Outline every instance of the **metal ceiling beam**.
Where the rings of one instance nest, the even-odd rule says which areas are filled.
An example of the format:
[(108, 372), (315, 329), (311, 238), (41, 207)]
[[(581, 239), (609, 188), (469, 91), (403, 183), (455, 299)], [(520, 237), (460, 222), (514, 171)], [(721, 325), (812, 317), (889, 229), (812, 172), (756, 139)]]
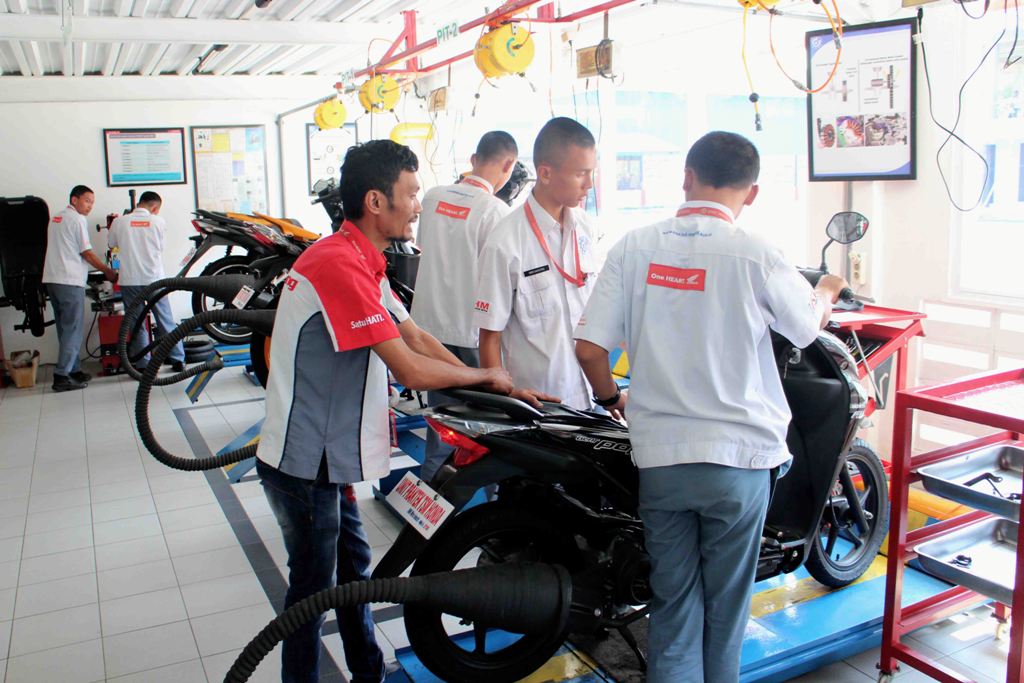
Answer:
[[(72, 24), (70, 40), (135, 43), (197, 43), (202, 42), (253, 45), (318, 45), (365, 44), (367, 36), (385, 33), (394, 28), (389, 24), (371, 23), (341, 23), (282, 21), (193, 20), (164, 17), (156, 18), (110, 17), (87, 16), (76, 18)], [(0, 25), (0, 40), (24, 40), (63, 41), (59, 15), (7, 15)]]
[(74, 48), (75, 52), (75, 63), (74, 72), (76, 76), (83, 76), (87, 73), (88, 64), (87, 60), (89, 43), (81, 42), (76, 43)]
[(32, 75), (37, 76), (41, 76), (45, 74), (39, 43), (36, 41), (29, 41), (28, 46), (27, 55), (29, 64), (31, 68)]
[(169, 8), (169, 13), (172, 18), (182, 18), (186, 16), (193, 5), (194, 0), (173, 0)]
[(133, 10), (132, 8), (131, 15), (133, 17), (140, 18), (145, 16), (145, 12), (149, 4), (149, 0), (135, 0)]
[(133, 2), (133, 0), (119, 0), (117, 8), (117, 15), (123, 17), (127, 16), (131, 13)]
[(76, 17), (86, 16), (88, 14), (89, 4), (89, 0), (74, 0), (73, 5), (73, 15)]
[(7, 2), (8, 8), (10, 13), (20, 14), (24, 14), (28, 12), (28, 9), (26, 0), (8, 0)]
[(260, 46), (251, 45), (249, 46), (240, 46), (233, 49), (234, 55), (227, 55), (218, 65), (213, 68), (213, 74), (220, 76), (232, 74), (242, 63), (260, 49)]
[(154, 46), (149, 57), (145, 62), (140, 70), (140, 75), (146, 76), (153, 75), (158, 72), (158, 67), (169, 49), (170, 45), (165, 43)]
[(127, 43), (122, 45), (113, 70), (112, 75), (116, 77), (121, 75), (135, 57), (139, 46), (139, 43)]
[(9, 41), (9, 46), (19, 67), (22, 76), (30, 76), (33, 75), (24, 50), (20, 43), (16, 41)]
[(192, 70), (196, 65), (199, 57), (212, 47), (210, 44), (201, 44), (193, 47), (185, 59), (176, 70), (177, 75), (185, 75), (190, 74)]
[(109, 76), (112, 72), (119, 54), (122, 48), (121, 43), (110, 43), (108, 46), (107, 56), (101, 71), (102, 76)]
[(61, 71), (64, 76), (74, 76), (74, 59), (73, 46), (71, 42), (65, 42), (60, 45), (59, 48), (61, 55)]

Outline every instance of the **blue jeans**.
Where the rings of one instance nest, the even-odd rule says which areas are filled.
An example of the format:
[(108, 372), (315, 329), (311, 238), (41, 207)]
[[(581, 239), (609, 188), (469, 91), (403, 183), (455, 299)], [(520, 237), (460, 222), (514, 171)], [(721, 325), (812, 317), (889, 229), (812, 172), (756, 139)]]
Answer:
[(639, 469), (639, 512), (644, 524), (646, 545), (652, 562), (650, 583), (654, 596), (650, 612), (647, 683), (735, 683), (739, 678), (742, 642), (749, 614), (762, 530), (768, 502), (771, 476), (770, 471), (735, 468), (705, 463)]
[[(328, 482), (326, 467), (322, 466), (316, 480), (307, 480), (293, 477), (257, 459), (257, 470), (267, 498), (282, 530), (288, 555), (289, 585), (285, 602), (285, 609), (313, 594), (332, 586), (370, 578), (371, 551), (359, 517), (358, 508), (350, 487)], [(384, 656), (376, 642), (370, 605), (366, 604), (335, 610), (352, 683), (381, 683), (385, 676)], [(316, 683), (319, 679), (319, 660), (321, 648), (321, 628), (325, 618), (321, 618), (304, 626), (284, 641), (282, 651), (282, 683)]]
[(83, 338), (84, 286), (46, 283), (45, 286), (50, 297), (56, 323), (59, 347), (58, 360), (53, 374), (67, 376), (80, 370), (80, 352)]
[[(158, 331), (161, 336), (169, 335), (176, 327), (171, 308), (169, 298), (165, 297), (158, 301), (152, 309)], [(129, 341), (128, 354), (133, 357), (139, 351), (150, 343), (150, 334), (144, 323), (138, 334)], [(140, 295), (147, 286), (134, 286), (122, 285), (121, 289), (125, 308), (129, 308), (134, 300)], [(183, 345), (180, 341), (171, 351), (168, 357), (171, 361), (184, 361), (185, 355)], [(141, 368), (145, 367), (148, 363), (150, 357), (147, 353), (146, 356), (135, 364)]]

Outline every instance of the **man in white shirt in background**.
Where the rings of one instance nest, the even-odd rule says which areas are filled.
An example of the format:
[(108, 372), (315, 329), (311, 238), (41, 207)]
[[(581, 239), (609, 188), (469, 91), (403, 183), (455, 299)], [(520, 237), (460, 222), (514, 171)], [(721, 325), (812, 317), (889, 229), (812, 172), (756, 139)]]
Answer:
[[(411, 313), (419, 326), (444, 344), (446, 348), (467, 366), (480, 368), (478, 331), (473, 319), (479, 256), (487, 239), (498, 222), (510, 212), (508, 205), (494, 196), (495, 191), (503, 187), (512, 173), (518, 154), (518, 147), (513, 137), (505, 131), (490, 131), (482, 136), (470, 160), (472, 171), (455, 184), (435, 187), (424, 194), (416, 242), (422, 251), (416, 282), (416, 289)], [(443, 444), (433, 430), (428, 430), (425, 454), (420, 476), (428, 482), (453, 449)], [(445, 401), (442, 395), (430, 392), (427, 405), (437, 405)]]
[(83, 335), (84, 298), (89, 267), (102, 271), (109, 281), (116, 281), (117, 273), (101, 261), (92, 250), (86, 218), (93, 208), (95, 196), (91, 189), (83, 185), (77, 185), (71, 191), (69, 205), (51, 219), (48, 228), (48, 239), (42, 278), (53, 307), (59, 343), (59, 352), (52, 385), (54, 392), (84, 389), (92, 376), (80, 370), (80, 353)]
[[(134, 211), (114, 219), (108, 234), (108, 248), (119, 248), (120, 272), (119, 281), (126, 309), (138, 297), (147, 286), (164, 277), (163, 255), (166, 235), (166, 222), (159, 214), (163, 199), (155, 192), (147, 191), (142, 193)], [(176, 327), (169, 299), (164, 296), (152, 309), (160, 335), (167, 335)], [(175, 373), (184, 370), (184, 346), (179, 342), (167, 357)], [(137, 336), (130, 340), (129, 351), (132, 355), (149, 344), (149, 332), (144, 325)], [(149, 353), (137, 364), (141, 369), (148, 364), (149, 357)]]
[(482, 367), (506, 367), (517, 387), (528, 386), (558, 397), (572, 408), (591, 409), (591, 391), (573, 352), (573, 330), (580, 319), (594, 283), (595, 260), (595, 231), (581, 205), (592, 187), (597, 158), (594, 136), (584, 126), (569, 118), (560, 117), (550, 120), (540, 131), (533, 147), (537, 181), (528, 199), (498, 224), (481, 253), (474, 322), (480, 329), (480, 355)]
[(649, 628), (648, 683), (728, 683), (738, 681), (742, 640), (748, 617), (761, 537), (770, 491), (771, 471), (791, 460), (785, 439), (791, 416), (774, 359), (771, 329), (801, 348), (813, 343), (846, 281), (826, 274), (814, 290), (777, 249), (733, 224), (743, 208), (755, 201), (760, 158), (752, 142), (733, 133), (713, 132), (700, 139), (687, 154), (684, 185), (686, 200), (675, 217), (629, 233), (610, 252), (576, 335), (576, 354), (595, 391), (596, 401), (618, 417), (626, 407), (626, 395), (619, 392), (609, 370), (608, 353), (625, 339), (631, 367), (628, 413), (633, 456), (640, 472), (639, 508), (651, 561), (652, 601)]

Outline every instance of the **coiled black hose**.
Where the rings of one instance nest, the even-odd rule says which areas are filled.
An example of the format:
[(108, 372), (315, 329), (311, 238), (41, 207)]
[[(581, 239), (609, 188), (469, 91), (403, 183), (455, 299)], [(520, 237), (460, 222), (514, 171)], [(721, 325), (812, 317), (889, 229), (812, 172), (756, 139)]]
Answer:
[(269, 623), (247, 644), (225, 676), (224, 683), (245, 683), (268, 653), (280, 642), (328, 610), (372, 602), (413, 603), (470, 620), (519, 633), (562, 631), (568, 622), (572, 603), (572, 578), (563, 566), (538, 563), (507, 563), (413, 577), (384, 578), (350, 583), (323, 590), (295, 604)]
[[(188, 319), (160, 340), (153, 353), (150, 362), (140, 377), (136, 398), (135, 410), (137, 429), (147, 450), (160, 462), (172, 468), (187, 471), (215, 469), (244, 460), (255, 455), (257, 445), (251, 445), (220, 455), (200, 459), (176, 456), (162, 447), (153, 433), (149, 418), (149, 404), (153, 386), (158, 384), (156, 376), (160, 366), (176, 344), (197, 328), (210, 323), (237, 322), (258, 330), (269, 336), (272, 330), (276, 310), (257, 310), (251, 311), (224, 309), (206, 312)], [(216, 371), (223, 367), (223, 360), (216, 355), (208, 361), (188, 368), (183, 372), (171, 375), (159, 384), (172, 384), (210, 370)]]
[[(121, 366), (134, 380), (141, 381), (143, 373), (134, 367), (133, 360), (138, 360), (157, 346), (160, 340), (153, 341), (137, 354), (135, 359), (129, 359), (127, 349), (129, 337), (139, 333), (145, 317), (157, 302), (172, 291), (181, 291), (200, 292), (222, 301), (230, 301), (243, 286), (252, 286), (256, 281), (255, 276), (243, 274), (226, 274), (214, 276), (166, 278), (155, 282), (148, 286), (126, 308), (119, 332), (118, 350)], [(172, 375), (154, 380), (153, 385), (164, 386), (177, 382)]]

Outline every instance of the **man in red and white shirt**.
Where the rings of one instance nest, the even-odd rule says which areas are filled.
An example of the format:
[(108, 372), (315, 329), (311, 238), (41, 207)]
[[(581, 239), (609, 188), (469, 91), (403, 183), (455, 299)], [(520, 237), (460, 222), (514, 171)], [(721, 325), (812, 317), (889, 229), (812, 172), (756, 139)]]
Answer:
[[(480, 366), (478, 330), (473, 320), (479, 254), (496, 224), (510, 212), (509, 206), (493, 195), (508, 181), (516, 162), (518, 147), (513, 137), (504, 131), (491, 131), (482, 136), (471, 159), (472, 171), (455, 184), (435, 187), (424, 195), (416, 240), (422, 251), (416, 281), (415, 296), (411, 312), (419, 326), (444, 344), (446, 348), (468, 366)], [(443, 444), (433, 430), (428, 430), (425, 454), (420, 476), (428, 482), (451, 452), (451, 447)], [(428, 397), (428, 405), (435, 405), (444, 398), (432, 392)]]
[(731, 683), (739, 679), (740, 651), (750, 603), (770, 485), (770, 470), (790, 461), (785, 437), (791, 417), (773, 355), (770, 329), (802, 348), (813, 343), (846, 281), (825, 275), (814, 290), (774, 247), (733, 224), (744, 208), (756, 199), (760, 157), (753, 143), (734, 133), (713, 132), (700, 139), (687, 154), (684, 185), (686, 201), (673, 218), (628, 233), (611, 251), (577, 332), (576, 355), (595, 391), (595, 401), (618, 417), (626, 407), (626, 395), (619, 392), (609, 370), (608, 353), (625, 340), (631, 367), (629, 403), (630, 437), (639, 474), (639, 508), (652, 565), (648, 682), (653, 683)]
[[(376, 140), (349, 149), (342, 167), (340, 192), (346, 220), (338, 232), (315, 243), (296, 261), (283, 289), (273, 332), (266, 406), (267, 413), (257, 454), (257, 468), (265, 492), (284, 534), (290, 572), (285, 608), (332, 585), (368, 578), (371, 554), (349, 483), (380, 478), (389, 472), (390, 448), (388, 400), (388, 368), (405, 387), (422, 390), (475, 385), (506, 394), (513, 388), (506, 371), (467, 368), (435, 339), (414, 324), (391, 293), (385, 274), (386, 262), (382, 252), (392, 240), (409, 241), (420, 210), (416, 157), (410, 149), (389, 140)], [(383, 656), (375, 641), (373, 620), (367, 605), (336, 610), (352, 683), (381, 683), (385, 676)], [(283, 642), (282, 675), (284, 681), (318, 682), (321, 620), (301, 628)]]

